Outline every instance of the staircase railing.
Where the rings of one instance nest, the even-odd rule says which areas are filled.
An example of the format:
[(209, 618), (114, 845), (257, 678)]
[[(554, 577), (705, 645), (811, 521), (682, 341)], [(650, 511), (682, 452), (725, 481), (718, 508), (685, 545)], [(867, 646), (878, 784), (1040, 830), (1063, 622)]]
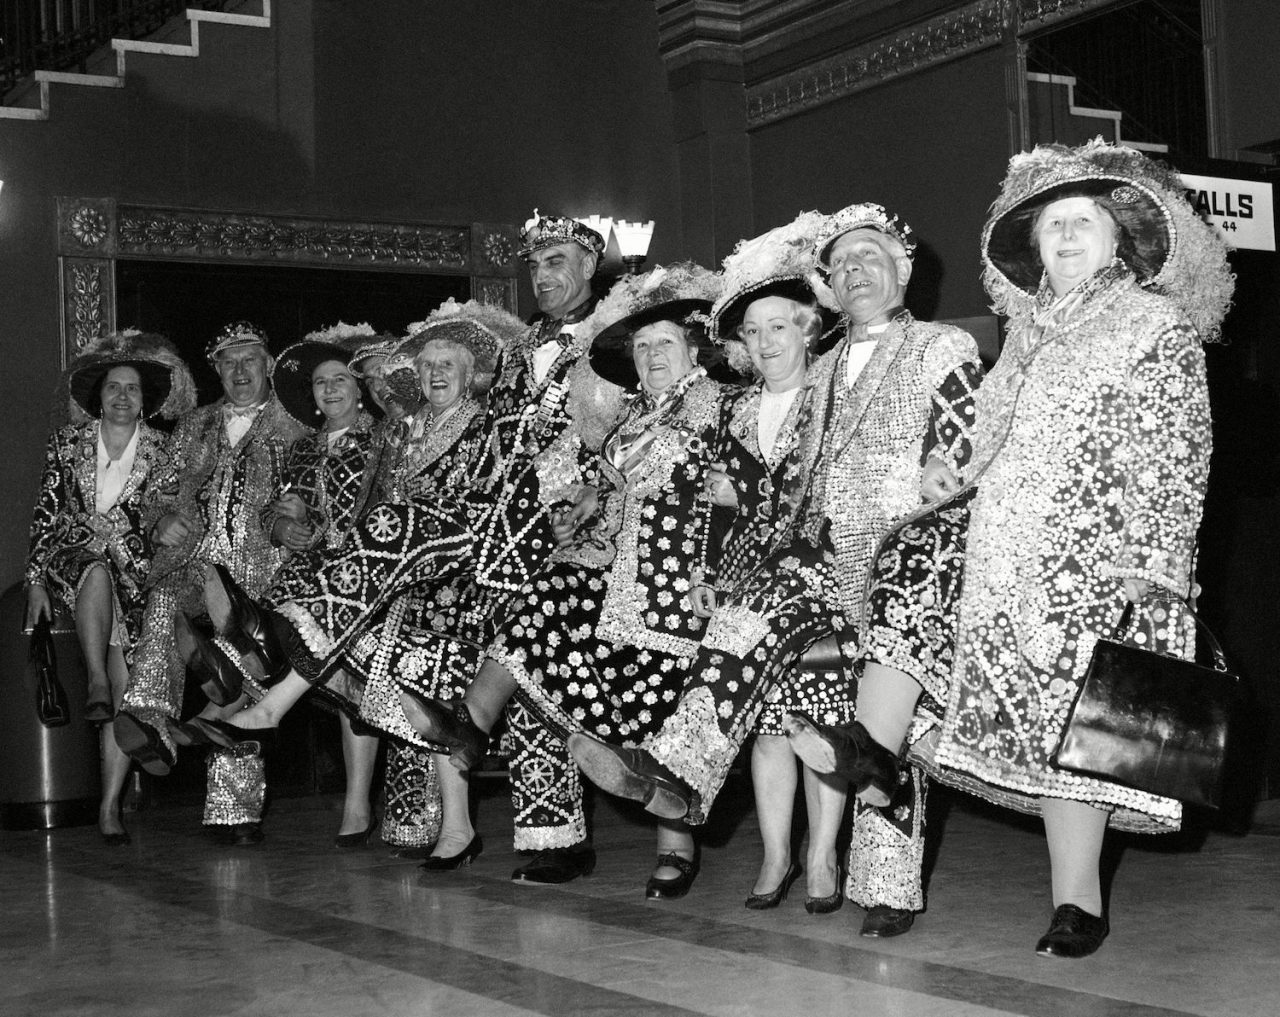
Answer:
[(4, 0), (0, 5), (0, 97), (7, 95), (19, 82), (36, 70), (85, 71), (88, 58), (112, 38), (140, 39), (157, 31), (167, 21), (189, 9), (226, 10), (235, 0)]

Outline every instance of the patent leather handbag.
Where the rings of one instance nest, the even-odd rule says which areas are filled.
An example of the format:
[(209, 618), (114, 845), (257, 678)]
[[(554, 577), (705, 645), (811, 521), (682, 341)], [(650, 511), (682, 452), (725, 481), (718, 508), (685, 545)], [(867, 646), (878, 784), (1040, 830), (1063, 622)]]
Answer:
[(1229, 670), (1220, 645), (1205, 625), (1191, 612), (1214, 658), (1213, 668), (1121, 642), (1133, 614), (1133, 604), (1127, 604), (1110, 639), (1099, 640), (1052, 762), (1060, 767), (1191, 804), (1218, 808), (1230, 719), (1240, 693), (1240, 678)]
[(70, 720), (70, 709), (66, 693), (58, 679), (53, 643), (49, 619), (42, 615), (34, 624), (29, 643), (29, 665), (36, 679), (36, 707), (38, 718), (43, 725), (50, 728), (66, 725)]

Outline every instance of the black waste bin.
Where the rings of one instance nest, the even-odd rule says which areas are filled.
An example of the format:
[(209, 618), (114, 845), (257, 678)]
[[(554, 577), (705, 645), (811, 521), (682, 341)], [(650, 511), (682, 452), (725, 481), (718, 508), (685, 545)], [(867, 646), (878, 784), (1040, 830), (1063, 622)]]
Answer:
[(46, 729), (36, 714), (36, 677), (28, 662), (29, 635), (22, 630), (26, 600), (21, 583), (0, 595), (0, 825), (5, 829), (45, 829), (96, 822), (100, 785), (99, 731), (83, 719), (88, 683), (72, 619), (59, 612), (52, 628), (58, 676), (67, 694), (71, 715), (70, 724)]

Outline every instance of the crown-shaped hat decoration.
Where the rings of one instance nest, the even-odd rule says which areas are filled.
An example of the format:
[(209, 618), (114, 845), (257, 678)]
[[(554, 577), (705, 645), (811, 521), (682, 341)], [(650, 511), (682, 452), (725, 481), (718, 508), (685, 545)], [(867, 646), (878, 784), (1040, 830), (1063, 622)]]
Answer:
[(864, 202), (850, 205), (827, 217), (827, 222), (814, 241), (815, 253), (818, 263), (824, 268), (829, 267), (829, 256), (831, 248), (840, 237), (856, 229), (869, 228), (893, 238), (901, 244), (907, 257), (913, 258), (916, 245), (910, 226), (883, 206), (875, 203)]
[(599, 256), (603, 255), (605, 248), (605, 239), (597, 232), (576, 219), (560, 215), (543, 215), (535, 208), (533, 216), (525, 222), (520, 231), (521, 248), (518, 253), (522, 257), (551, 246), (572, 242)]

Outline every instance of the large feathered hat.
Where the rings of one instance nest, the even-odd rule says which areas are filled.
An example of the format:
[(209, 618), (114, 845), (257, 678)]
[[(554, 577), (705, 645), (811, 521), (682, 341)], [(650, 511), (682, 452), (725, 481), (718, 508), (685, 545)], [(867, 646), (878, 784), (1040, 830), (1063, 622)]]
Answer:
[(836, 324), (840, 310), (834, 294), (820, 274), (815, 249), (816, 240), (828, 226), (829, 216), (815, 211), (801, 212), (792, 222), (770, 230), (755, 238), (740, 241), (722, 264), (723, 288), (710, 313), (709, 334), (713, 341), (724, 344), (729, 365), (748, 376), (752, 368), (744, 345), (735, 335), (751, 302), (768, 296), (782, 296), (807, 304), (816, 302), (820, 311), (824, 311), (824, 331)]
[(63, 372), (55, 399), (54, 420), (56, 427), (68, 422), (82, 423), (101, 414), (100, 393), (105, 376), (113, 367), (128, 366), (138, 371), (143, 388), (143, 414), (147, 417), (158, 415), (166, 419), (174, 419), (195, 406), (196, 390), (190, 373), (174, 345), (163, 336), (134, 329), (125, 329), (90, 341)]
[[(517, 317), (500, 307), (475, 300), (460, 303), (450, 297), (424, 320), (410, 325), (406, 337), (388, 356), (382, 367), (383, 375), (394, 395), (404, 400), (411, 394), (407, 386), (419, 387), (415, 358), (431, 340), (443, 340), (470, 350), (475, 362), (473, 391), (482, 392), (489, 387), (498, 354), (510, 347), (527, 331), (527, 326)], [(412, 372), (411, 382), (406, 372)]]
[(983, 282), (996, 312), (1010, 316), (1029, 313), (1043, 275), (1043, 266), (1032, 233), (1040, 211), (1048, 204), (1061, 198), (1081, 195), (1093, 198), (1113, 216), (1120, 228), (1116, 252), (1134, 272), (1140, 285), (1171, 298), (1196, 328), (1204, 342), (1217, 338), (1235, 286), (1222, 239), (1193, 210), (1175, 171), (1133, 149), (1096, 139), (1076, 148), (1053, 143), (1013, 156), (999, 196), (994, 203), (982, 236)]
[(622, 388), (637, 389), (639, 381), (630, 352), (630, 338), (639, 328), (661, 321), (671, 321), (687, 329), (696, 344), (705, 334), (706, 316), (720, 292), (721, 282), (717, 274), (691, 261), (665, 266), (657, 266), (648, 273), (623, 276), (578, 327), (576, 335), (590, 342), (590, 365), (597, 375)]

